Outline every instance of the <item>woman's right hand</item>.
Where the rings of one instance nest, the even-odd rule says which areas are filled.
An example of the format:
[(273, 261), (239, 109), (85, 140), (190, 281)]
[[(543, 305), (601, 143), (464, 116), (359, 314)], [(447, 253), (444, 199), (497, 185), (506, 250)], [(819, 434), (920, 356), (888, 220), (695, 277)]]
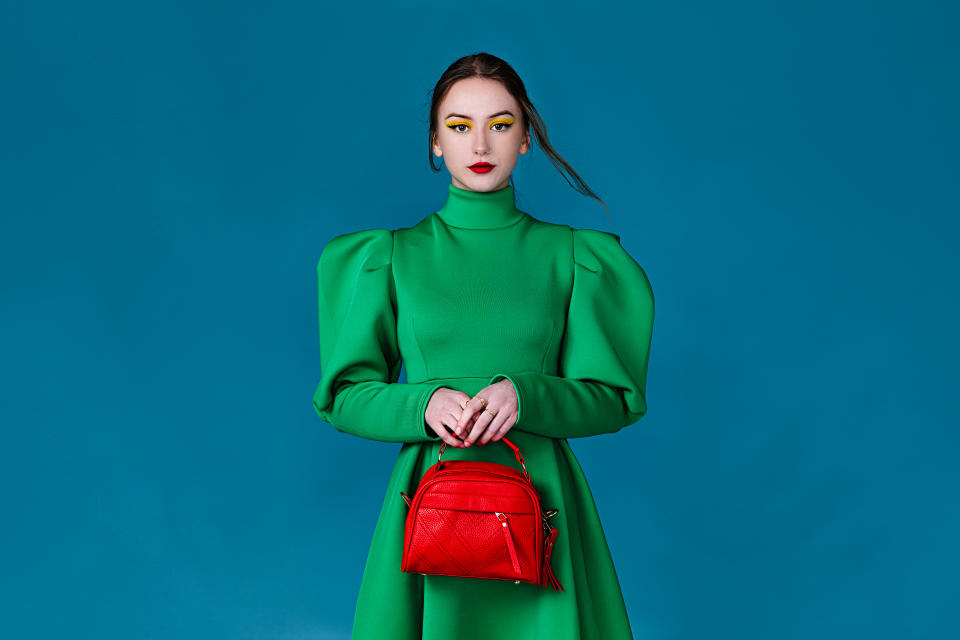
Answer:
[[(440, 387), (432, 394), (425, 411), (424, 419), (429, 427), (445, 442), (450, 446), (464, 448), (463, 440), (452, 432), (460, 419), (465, 405), (470, 399), (469, 395), (460, 391), (444, 387)], [(475, 417), (463, 431), (466, 435), (475, 421)]]

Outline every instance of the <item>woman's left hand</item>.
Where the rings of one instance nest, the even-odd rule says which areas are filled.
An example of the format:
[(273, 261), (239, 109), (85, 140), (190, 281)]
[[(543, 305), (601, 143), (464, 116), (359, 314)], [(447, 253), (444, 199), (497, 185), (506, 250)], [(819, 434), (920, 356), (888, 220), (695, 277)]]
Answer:
[[(518, 399), (513, 385), (509, 379), (505, 378), (482, 389), (468, 401), (454, 431), (464, 439), (464, 446), (469, 446), (476, 441), (482, 446), (491, 440), (499, 440), (514, 426), (518, 413)], [(470, 425), (474, 415), (477, 419)], [(472, 426), (468, 433), (466, 428)], [(481, 402), (481, 397), (486, 402)]]

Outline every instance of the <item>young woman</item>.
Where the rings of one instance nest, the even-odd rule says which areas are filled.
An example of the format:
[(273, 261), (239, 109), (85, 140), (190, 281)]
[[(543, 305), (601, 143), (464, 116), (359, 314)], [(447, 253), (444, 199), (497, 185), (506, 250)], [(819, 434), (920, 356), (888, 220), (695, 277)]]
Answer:
[[(622, 247), (617, 234), (542, 221), (516, 207), (511, 175), (519, 156), (529, 150), (531, 125), (541, 147), (557, 166), (566, 168), (586, 194), (597, 198), (550, 145), (545, 127), (513, 68), (496, 56), (480, 53), (459, 59), (445, 71), (434, 89), (429, 128), (429, 152), (443, 159), (452, 179), (444, 206), (409, 228), (360, 230), (335, 237), (324, 248), (318, 263), (319, 313), (322, 377), (313, 399), (317, 414), (341, 432), (374, 440), (402, 443), (371, 543), (355, 612), (353, 640), (632, 639), (618, 578), (588, 483), (567, 439), (612, 433), (639, 420), (646, 413), (645, 386), (654, 312), (653, 292), (644, 271)], [(441, 442), (449, 445), (443, 459), (483, 460), (518, 467), (512, 450), (499, 441), (507, 434), (522, 453), (544, 508), (559, 510), (550, 523), (559, 529), (550, 564), (564, 590), (559, 592), (529, 583), (408, 573), (400, 570), (407, 511), (401, 492), (412, 496), (424, 472), (437, 461)], [(402, 363), (406, 365), (407, 383), (397, 383)]]

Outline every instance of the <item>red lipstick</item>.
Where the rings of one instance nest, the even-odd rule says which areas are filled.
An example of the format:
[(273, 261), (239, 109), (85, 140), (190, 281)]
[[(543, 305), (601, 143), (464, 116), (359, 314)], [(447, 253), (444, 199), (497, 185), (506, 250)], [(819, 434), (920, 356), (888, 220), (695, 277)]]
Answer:
[(486, 173), (492, 170), (496, 166), (486, 162), (479, 162), (469, 167), (469, 168), (476, 173)]

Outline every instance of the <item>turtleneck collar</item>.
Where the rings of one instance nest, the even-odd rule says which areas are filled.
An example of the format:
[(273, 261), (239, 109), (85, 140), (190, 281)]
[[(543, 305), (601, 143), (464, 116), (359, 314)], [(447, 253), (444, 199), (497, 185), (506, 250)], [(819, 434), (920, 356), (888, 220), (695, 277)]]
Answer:
[(449, 226), (473, 229), (496, 229), (512, 225), (525, 215), (516, 208), (513, 185), (508, 184), (505, 188), (490, 192), (478, 192), (459, 188), (450, 183), (447, 202), (436, 214)]

